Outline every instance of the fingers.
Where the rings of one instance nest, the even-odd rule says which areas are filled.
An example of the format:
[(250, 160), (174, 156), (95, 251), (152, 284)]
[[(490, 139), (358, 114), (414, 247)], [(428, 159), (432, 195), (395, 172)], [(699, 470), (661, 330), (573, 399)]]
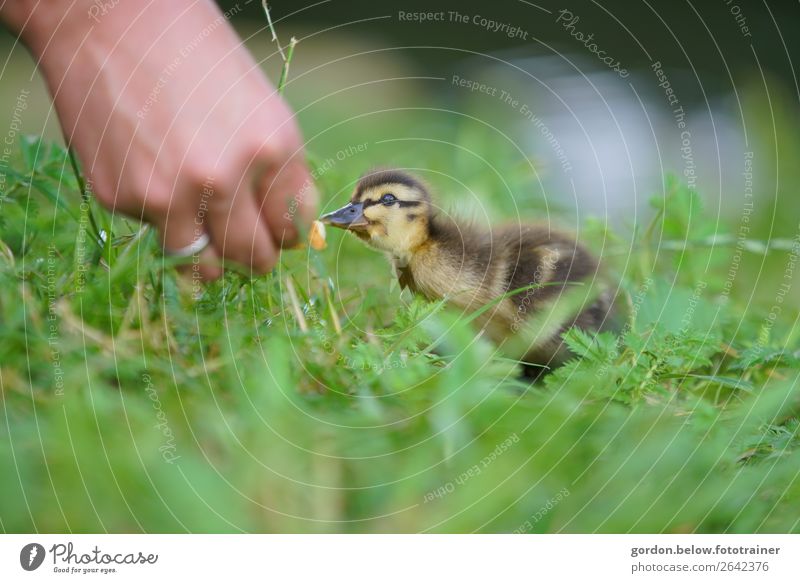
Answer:
[[(167, 253), (184, 249), (206, 233), (210, 236), (210, 245), (179, 269), (206, 282), (222, 276), (222, 260), (234, 263), (251, 274), (263, 274), (269, 272), (277, 261), (278, 247), (283, 237), (294, 240), (297, 235), (292, 220), (309, 221), (314, 209), (309, 210), (309, 201), (316, 198), (304, 163), (286, 165), (287, 170), (271, 173), (273, 192), (288, 193), (284, 196), (272, 195), (269, 207), (261, 204), (265, 198), (255, 192), (253, 175), (256, 167), (247, 172), (236, 172), (227, 177), (219, 176), (217, 180), (207, 177), (201, 182), (194, 180), (188, 182), (193, 185), (189, 191), (177, 192), (173, 195), (154, 196), (152, 192), (145, 200), (145, 216), (160, 230), (163, 247)], [(274, 224), (275, 234), (269, 231)]]
[(263, 274), (269, 272), (277, 261), (277, 249), (263, 220), (248, 180), (240, 180), (235, 195), (227, 196), (217, 192), (208, 198), (208, 212), (204, 222), (211, 239), (212, 245), (217, 255), (234, 262), (252, 274)]
[[(269, 140), (245, 161), (232, 156), (223, 163), (193, 164), (193, 171), (186, 170), (182, 179), (174, 182), (172, 189), (138, 188), (134, 192), (146, 192), (143, 198), (135, 194), (126, 198), (131, 200), (131, 213), (137, 206), (144, 211), (138, 215), (154, 224), (161, 231), (162, 245), (167, 252), (185, 249), (205, 233), (210, 236), (210, 246), (191, 258), (181, 270), (204, 281), (215, 279), (223, 274), (223, 261), (235, 263), (251, 274), (265, 274), (277, 263), (279, 248), (293, 246), (298, 238), (298, 226), (310, 224), (316, 213), (317, 195), (301, 146), (290, 148), (286, 144), (299, 144), (301, 140), (283, 135)], [(114, 200), (111, 204), (123, 211), (122, 202)]]
[(299, 233), (296, 225), (308, 225), (315, 217), (318, 198), (317, 192), (301, 150), (283, 164), (276, 164), (273, 159), (266, 159), (256, 170), (255, 196), (259, 202), (262, 219), (268, 227), (276, 246), (284, 248), (293, 246), (297, 241)]
[[(158, 228), (161, 235), (162, 246), (166, 253), (186, 248), (201, 237), (206, 231), (203, 224), (204, 210), (192, 201), (197, 199), (191, 196), (183, 199), (174, 199), (165, 212), (155, 213), (151, 221)], [(198, 278), (203, 281), (208, 281), (221, 277), (220, 256), (212, 246), (208, 246), (178, 268), (181, 272)]]

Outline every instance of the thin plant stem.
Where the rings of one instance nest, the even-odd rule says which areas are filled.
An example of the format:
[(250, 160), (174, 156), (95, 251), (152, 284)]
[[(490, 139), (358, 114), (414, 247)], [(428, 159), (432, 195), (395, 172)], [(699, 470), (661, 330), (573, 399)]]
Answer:
[(267, 0), (262, 0), (262, 5), (268, 24), (270, 30), (272, 35), (272, 41), (276, 44), (282, 59), (285, 63), (287, 59), (279, 42), (274, 26), (271, 18), (270, 11)]
[(283, 63), (277, 88), (279, 95), (283, 93), (288, 76), (289, 70), (295, 47), (298, 41), (295, 37), (292, 37), (286, 51), (282, 48), (272, 21), (267, 0), (262, 0), (262, 5), (272, 37), (272, 41), (276, 44)]
[(87, 212), (91, 226), (93, 230), (97, 244), (102, 246), (102, 240), (99, 229), (90, 206), (88, 207), (90, 203), (90, 197), (86, 187), (86, 183), (78, 166), (77, 159), (72, 147), (68, 146), (67, 150), (70, 163), (72, 169), (79, 187), (81, 198), (88, 208)]
[(286, 57), (281, 72), (277, 89), (279, 94), (283, 94), (287, 80), (290, 66), (297, 40), (295, 37), (292, 37), (286, 53)]

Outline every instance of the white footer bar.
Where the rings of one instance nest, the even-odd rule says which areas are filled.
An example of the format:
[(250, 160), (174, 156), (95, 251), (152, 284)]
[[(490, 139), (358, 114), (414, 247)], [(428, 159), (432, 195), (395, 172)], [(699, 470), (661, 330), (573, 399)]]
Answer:
[(188, 577), (217, 578), (276, 581), (415, 583), (423, 581), (559, 581), (582, 577), (592, 581), (649, 580), (668, 581), (798, 581), (800, 576), (800, 538), (796, 535), (4, 535), (0, 537), (0, 581), (94, 580), (113, 581), (186, 581)]

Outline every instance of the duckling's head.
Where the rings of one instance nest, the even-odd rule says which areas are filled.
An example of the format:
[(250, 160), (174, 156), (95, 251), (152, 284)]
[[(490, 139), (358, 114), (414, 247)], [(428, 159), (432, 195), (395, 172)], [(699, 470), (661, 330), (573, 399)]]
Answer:
[(389, 253), (402, 262), (406, 262), (418, 247), (428, 239), (431, 216), (431, 200), (427, 189), (422, 182), (406, 172), (389, 169), (380, 169), (366, 173), (358, 182), (350, 202), (338, 210), (323, 216), (321, 220), (327, 224), (351, 231), (371, 246)]

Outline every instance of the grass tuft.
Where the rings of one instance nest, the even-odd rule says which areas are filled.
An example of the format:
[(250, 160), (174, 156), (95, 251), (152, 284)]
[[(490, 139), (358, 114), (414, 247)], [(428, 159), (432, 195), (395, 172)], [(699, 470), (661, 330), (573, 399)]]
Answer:
[[(714, 235), (694, 193), (672, 181), (654, 204), (654, 223), (628, 245), (634, 255), (622, 264), (624, 238), (586, 229), (597, 249), (609, 247), (608, 269), (618, 275), (632, 310), (621, 334), (568, 332), (566, 339), (577, 356), (533, 388), (519, 380), (520, 364), (504, 357), (469, 325), (470, 316), (398, 291), (382, 258), (341, 234), (331, 233), (328, 252), (285, 252), (274, 274), (253, 279), (232, 272), (206, 287), (198, 299), (162, 256), (152, 230), (111, 216), (83, 195), (80, 176), (70, 174), (68, 152), (56, 145), (26, 139), (9, 165), (0, 223), (0, 464), (6, 477), (0, 484), (0, 523), (6, 532), (43, 531), (473, 532), (797, 532), (800, 528), (800, 459), (798, 429), (800, 354), (792, 324), (797, 309), (786, 302), (780, 320), (769, 319), (773, 293), (725, 292), (731, 246), (702, 244)], [(357, 172), (345, 162), (320, 178), (322, 192), (337, 193)], [(657, 248), (658, 240), (684, 241), (683, 246)]]

